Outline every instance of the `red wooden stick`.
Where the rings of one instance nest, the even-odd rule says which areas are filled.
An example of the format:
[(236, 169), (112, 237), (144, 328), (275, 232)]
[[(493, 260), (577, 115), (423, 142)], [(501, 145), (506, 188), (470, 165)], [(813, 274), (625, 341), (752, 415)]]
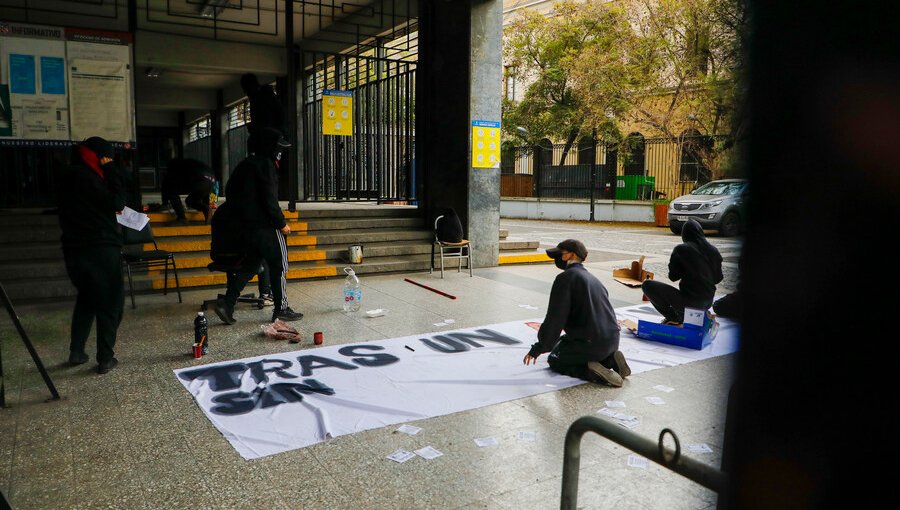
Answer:
[(432, 291), (438, 294), (442, 295), (451, 299), (457, 299), (456, 296), (449, 294), (433, 288), (414, 281), (410, 279), (406, 278), (404, 280), (415, 285), (419, 286)]

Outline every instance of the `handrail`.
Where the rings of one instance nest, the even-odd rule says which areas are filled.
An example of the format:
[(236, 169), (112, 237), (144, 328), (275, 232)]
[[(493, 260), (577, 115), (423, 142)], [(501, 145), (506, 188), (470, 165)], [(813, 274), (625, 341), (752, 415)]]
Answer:
[[(727, 476), (721, 471), (701, 462), (681, 456), (680, 442), (674, 432), (667, 428), (661, 430), (657, 444), (608, 420), (592, 416), (585, 416), (576, 420), (570, 425), (565, 438), (561, 501), (560, 510), (572, 510), (576, 509), (579, 475), (581, 439), (586, 432), (594, 432), (623, 446), (709, 489), (721, 494), (726, 488)], [(663, 445), (663, 440), (666, 434), (671, 435), (675, 443), (675, 451), (670, 450)]]

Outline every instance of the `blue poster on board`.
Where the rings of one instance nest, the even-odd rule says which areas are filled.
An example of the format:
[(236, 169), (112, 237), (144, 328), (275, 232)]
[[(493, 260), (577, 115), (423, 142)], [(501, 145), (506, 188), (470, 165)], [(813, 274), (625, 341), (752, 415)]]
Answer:
[(43, 94), (65, 94), (65, 70), (63, 58), (58, 57), (40, 56), (41, 74), (41, 90)]
[(34, 55), (9, 54), (9, 77), (10, 93), (19, 94), (36, 94), (36, 82), (35, 59)]

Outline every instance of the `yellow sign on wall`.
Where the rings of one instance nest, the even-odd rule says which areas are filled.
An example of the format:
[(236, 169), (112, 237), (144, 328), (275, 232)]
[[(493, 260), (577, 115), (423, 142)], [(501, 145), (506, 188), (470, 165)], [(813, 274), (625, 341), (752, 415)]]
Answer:
[(500, 162), (500, 122), (476, 120), (472, 122), (472, 166), (475, 168), (499, 168)]
[(324, 89), (322, 97), (322, 111), (323, 115), (322, 124), (322, 133), (326, 135), (348, 136), (352, 136), (353, 132), (353, 127), (352, 123), (353, 115), (353, 99), (351, 91)]

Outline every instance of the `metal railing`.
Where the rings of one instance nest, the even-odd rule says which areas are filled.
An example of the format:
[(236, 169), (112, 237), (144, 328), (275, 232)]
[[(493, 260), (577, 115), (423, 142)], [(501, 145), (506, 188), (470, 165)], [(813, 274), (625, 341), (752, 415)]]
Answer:
[[(721, 494), (726, 488), (727, 476), (721, 471), (695, 460), (681, 456), (680, 442), (674, 432), (667, 428), (662, 430), (656, 443), (632, 432), (610, 421), (595, 416), (584, 416), (574, 421), (568, 429), (565, 440), (560, 510), (576, 510), (579, 476), (581, 439), (586, 432), (594, 432), (707, 488)], [(663, 442), (666, 435), (670, 435), (675, 443), (675, 449), (671, 450), (665, 447)]]
[(509, 148), (501, 154), (501, 196), (570, 199), (610, 199), (635, 200), (672, 199), (688, 193), (694, 188), (711, 180), (714, 174), (705, 166), (699, 153), (710, 150), (716, 142), (723, 140), (723, 136), (684, 136), (677, 138), (638, 138), (638, 143), (632, 143), (628, 152), (619, 149), (619, 145), (584, 139), (572, 145), (550, 143), (546, 140), (538, 145)]

